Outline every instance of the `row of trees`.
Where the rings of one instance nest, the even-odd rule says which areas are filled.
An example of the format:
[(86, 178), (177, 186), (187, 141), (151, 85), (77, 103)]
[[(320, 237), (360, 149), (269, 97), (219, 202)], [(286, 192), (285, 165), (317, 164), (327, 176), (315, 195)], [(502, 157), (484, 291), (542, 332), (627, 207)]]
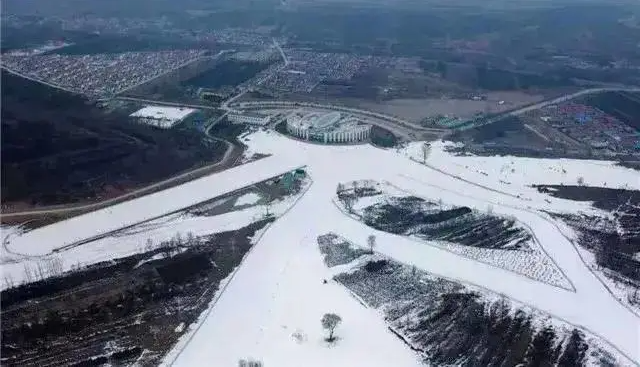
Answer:
[(64, 272), (63, 260), (59, 257), (51, 257), (35, 262), (26, 262), (23, 266), (24, 277), (22, 282), (16, 283), (10, 273), (5, 273), (3, 279), (6, 289), (22, 284), (29, 283), (45, 279), (51, 277), (56, 277), (62, 275)]
[[(23, 281), (17, 282), (10, 273), (5, 273), (2, 278), (6, 289), (11, 288), (18, 285), (31, 283), (50, 278), (62, 276), (65, 272), (64, 262), (61, 257), (56, 256), (43, 258), (36, 261), (25, 262), (23, 266)], [(184, 236), (178, 232), (175, 236), (168, 240), (156, 242), (149, 238), (147, 239), (143, 248), (144, 252), (152, 252), (160, 249), (165, 257), (170, 257), (180, 252), (180, 249), (185, 246), (191, 246), (199, 244), (199, 240), (193, 233), (189, 232)], [(79, 264), (71, 266), (70, 271), (78, 271), (83, 265)]]

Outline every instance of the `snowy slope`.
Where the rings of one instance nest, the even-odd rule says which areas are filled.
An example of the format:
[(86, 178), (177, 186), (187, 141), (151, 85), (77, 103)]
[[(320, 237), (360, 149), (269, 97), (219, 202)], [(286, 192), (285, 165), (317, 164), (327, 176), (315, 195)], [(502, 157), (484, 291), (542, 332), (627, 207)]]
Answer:
[[(446, 150), (457, 147), (456, 143), (437, 141), (431, 143), (431, 148), (428, 158), (428, 163), (449, 173), (479, 182), (496, 183), (502, 181), (513, 185), (522, 186), (536, 184), (555, 184), (576, 185), (579, 177), (583, 178), (585, 186), (590, 186), (618, 188), (640, 189), (640, 178), (637, 171), (616, 165), (615, 161), (534, 158), (507, 156), (458, 156)], [(402, 153), (419, 161), (423, 161), (422, 142), (412, 142), (402, 149)]]
[[(262, 359), (266, 365), (297, 366), (411, 365), (405, 350), (393, 345), (385, 327), (372, 318), (367, 320), (374, 327), (359, 328), (368, 311), (351, 309), (350, 300), (321, 281), (327, 275), (316, 247), (312, 245), (314, 237), (329, 232), (339, 233), (353, 242), (363, 244), (369, 234), (375, 233), (378, 238), (378, 250), (388, 256), (436, 274), (482, 286), (553, 315), (570, 323), (584, 327), (603, 337), (633, 359), (640, 360), (639, 341), (637, 330), (638, 319), (612, 297), (583, 264), (573, 246), (544, 215), (526, 207), (521, 199), (462, 181), (414, 162), (395, 152), (381, 150), (368, 146), (328, 147), (306, 144), (284, 138), (272, 132), (260, 132), (250, 135), (252, 150), (278, 157), (298, 156), (303, 160), (315, 182), (302, 199), (269, 229), (228, 287), (200, 329), (176, 360), (177, 365), (188, 366), (204, 360), (223, 366), (233, 366), (239, 359), (252, 357)], [(409, 239), (373, 230), (344, 215), (331, 201), (339, 182), (373, 178), (419, 193), (426, 197), (441, 196), (445, 201), (453, 203), (462, 201), (483, 211), (490, 203), (496, 213), (514, 216), (534, 230), (541, 245), (576, 286), (577, 292), (570, 292), (526, 279), (504, 270), (495, 268), (433, 247), (418, 247)], [(319, 342), (321, 313), (333, 311), (342, 312), (345, 337), (335, 347), (328, 349)], [(364, 354), (352, 353), (365, 345), (372, 346), (388, 339), (390, 344), (381, 354), (375, 348)], [(299, 344), (291, 336), (291, 331), (299, 329), (309, 337), (307, 343)], [(211, 346), (223, 345), (231, 347), (215, 348)], [(577, 206), (587, 211), (589, 206)]]
[[(165, 363), (183, 366), (205, 365), (236, 366), (241, 358), (261, 359), (267, 366), (412, 366), (420, 363), (416, 355), (387, 329), (381, 314), (363, 307), (340, 286), (322, 283), (332, 274), (324, 265), (316, 243), (316, 236), (331, 232), (336, 233), (363, 247), (369, 234), (376, 234), (379, 252), (396, 260), (440, 276), (477, 285), (586, 329), (609, 342), (633, 360), (640, 361), (638, 318), (614, 299), (583, 263), (573, 245), (552, 220), (538, 209), (570, 212), (594, 210), (588, 204), (550, 198), (525, 185), (532, 183), (529, 173), (520, 177), (518, 185), (504, 184), (494, 189), (501, 178), (488, 179), (483, 173), (466, 179), (412, 161), (403, 154), (370, 146), (326, 146), (307, 144), (285, 138), (274, 132), (260, 132), (246, 136), (250, 151), (273, 156), (156, 194), (30, 232), (11, 241), (10, 250), (31, 255), (46, 254), (54, 248), (198, 203), (304, 165), (314, 182), (309, 189), (288, 212), (269, 228), (247, 257), (196, 332), (192, 330)], [(538, 243), (575, 286), (576, 292), (564, 290), (431, 246), (417, 246), (412, 239), (373, 230), (345, 214), (332, 202), (338, 183), (371, 178), (389, 182), (401, 189), (426, 198), (439, 198), (452, 205), (464, 205), (483, 211), (490, 205), (496, 214), (514, 217), (536, 234)], [(343, 322), (337, 331), (340, 341), (332, 347), (324, 345), (320, 319), (324, 312), (336, 312), (342, 316)], [(636, 178), (606, 167), (610, 181), (634, 187)], [(582, 162), (565, 161), (565, 169), (572, 174), (586, 169)], [(498, 171), (506, 158), (497, 157), (501, 163), (475, 162)], [(535, 159), (526, 169), (532, 173), (535, 168)], [(585, 183), (598, 179), (585, 174)]]
[[(540, 202), (540, 198), (567, 205), (573, 205), (567, 200), (559, 200), (540, 195), (535, 188), (529, 186), (538, 184), (577, 185), (581, 182), (587, 186), (635, 189), (640, 189), (640, 175), (637, 171), (616, 165), (614, 161), (606, 161), (567, 159), (549, 159), (503, 156), (482, 157), (478, 156), (457, 156), (446, 150), (457, 147), (455, 143), (438, 141), (430, 143), (431, 147), (426, 164), (454, 176), (500, 191), (520, 196), (524, 199)], [(401, 149), (400, 153), (422, 163), (424, 158), (421, 142), (414, 142)]]
[[(413, 348), (422, 352), (423, 357), (434, 365), (486, 365), (490, 362), (495, 365), (517, 365), (528, 360), (528, 365), (633, 365), (630, 361), (609, 348), (600, 339), (550, 316), (502, 297), (485, 289), (454, 282), (397, 262), (379, 254), (372, 254), (338, 238), (332, 242), (341, 244), (332, 246), (320, 245), (320, 249), (333, 263), (344, 264), (335, 279), (369, 305), (384, 312), (387, 321)], [(586, 352), (582, 357), (578, 350)], [(532, 361), (534, 355), (538, 362)]]
[[(574, 287), (543, 250), (537, 241), (534, 234), (527, 227), (515, 222), (515, 228), (520, 228), (526, 233), (534, 237), (526, 240), (524, 249), (494, 249), (463, 245), (455, 242), (436, 240), (429, 240), (419, 234), (419, 227), (414, 227), (405, 235), (415, 239), (416, 247), (426, 244), (439, 247), (460, 255), (514, 272), (538, 281), (573, 291)], [(357, 199), (352, 209), (352, 213), (344, 213), (367, 224), (365, 217), (365, 208), (384, 204), (398, 207), (395, 198), (417, 197), (435, 203), (438, 199), (442, 200), (443, 195), (438, 195), (435, 191), (429, 196), (420, 196), (413, 192), (400, 190), (389, 183), (376, 183), (374, 187), (382, 194)], [(448, 200), (443, 203), (445, 209), (453, 208)], [(342, 202), (336, 197), (336, 203), (342, 207), (345, 212), (347, 211)], [(456, 203), (459, 208), (466, 204), (466, 200), (462, 200)], [(458, 221), (455, 228), (461, 228), (462, 224)], [(397, 223), (393, 223), (390, 227), (397, 227)], [(373, 226), (379, 229), (384, 230), (384, 228)], [(348, 182), (343, 186), (348, 187)], [(364, 188), (364, 183), (359, 185)]]
[[(2, 271), (4, 279), (10, 279), (15, 285), (26, 281), (25, 266), (36, 270), (38, 263), (43, 264), (49, 260), (54, 259), (61, 262), (63, 271), (69, 271), (76, 267), (87, 266), (98, 262), (121, 258), (146, 251), (145, 247), (148, 241), (154, 244), (169, 240), (179, 235), (184, 238), (189, 233), (196, 237), (239, 229), (263, 218), (266, 210), (264, 205), (257, 205), (244, 209), (214, 216), (196, 216), (180, 213), (174, 214), (150, 221), (76, 247), (41, 256), (21, 256), (8, 253), (2, 257)], [(280, 215), (292, 204), (296, 197), (294, 196), (277, 202), (269, 207), (269, 212), (276, 216)], [(8, 285), (4, 282), (0, 286), (3, 290)]]
[(302, 166), (304, 161), (295, 155), (288, 157), (269, 157), (243, 165), (156, 193), (92, 212), (31, 231), (13, 239), (8, 246), (9, 250), (14, 253), (35, 256), (45, 255), (57, 248), (63, 247), (78, 241), (105, 233), (190, 206), (278, 175)]

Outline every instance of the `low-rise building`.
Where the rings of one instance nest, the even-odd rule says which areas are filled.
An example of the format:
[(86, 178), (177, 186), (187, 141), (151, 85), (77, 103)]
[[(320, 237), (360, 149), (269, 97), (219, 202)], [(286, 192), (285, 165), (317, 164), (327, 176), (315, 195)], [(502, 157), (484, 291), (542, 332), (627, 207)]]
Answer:
[(235, 124), (247, 124), (251, 125), (264, 126), (268, 124), (271, 120), (271, 116), (254, 113), (230, 113), (228, 116), (229, 121)]
[(131, 117), (135, 117), (139, 122), (165, 129), (172, 127), (183, 120), (190, 115), (197, 111), (197, 110), (189, 108), (179, 107), (155, 106), (147, 106), (130, 115)]
[(287, 132), (299, 138), (325, 143), (355, 143), (369, 140), (371, 129), (371, 125), (365, 123), (354, 117), (343, 114), (339, 112), (312, 112), (301, 110), (297, 110), (287, 116), (286, 123)]

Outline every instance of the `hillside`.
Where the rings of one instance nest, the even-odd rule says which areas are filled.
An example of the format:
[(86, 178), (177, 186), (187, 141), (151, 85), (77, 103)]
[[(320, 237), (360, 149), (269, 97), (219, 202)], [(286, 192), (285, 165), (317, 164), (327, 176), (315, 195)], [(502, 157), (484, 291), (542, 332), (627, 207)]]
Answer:
[(2, 200), (5, 206), (20, 207), (69, 203), (115, 196), (136, 187), (169, 177), (177, 173), (219, 158), (225, 150), (225, 146), (206, 142), (198, 131), (178, 128), (167, 131), (132, 122), (124, 115), (106, 113), (84, 98), (66, 93), (10, 74), (2, 71), (2, 135), (1, 139), (2, 169)]

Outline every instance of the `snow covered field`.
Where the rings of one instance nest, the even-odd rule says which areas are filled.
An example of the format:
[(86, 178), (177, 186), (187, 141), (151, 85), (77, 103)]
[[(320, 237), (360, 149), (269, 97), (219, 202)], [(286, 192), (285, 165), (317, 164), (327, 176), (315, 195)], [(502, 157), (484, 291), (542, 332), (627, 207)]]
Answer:
[[(565, 159), (549, 159), (503, 156), (498, 157), (470, 156), (457, 156), (446, 150), (457, 147), (456, 143), (436, 141), (431, 143), (431, 149), (426, 162), (429, 166), (439, 169), (449, 174), (501, 191), (507, 192), (527, 198), (535, 199), (537, 190), (529, 186), (539, 184), (577, 185), (582, 184), (588, 186), (635, 189), (640, 191), (640, 174), (635, 170), (618, 166), (612, 161)], [(421, 163), (424, 158), (421, 142), (414, 142), (399, 150), (403, 154)]]
[[(368, 235), (374, 233), (378, 239), (378, 250), (392, 258), (442, 276), (478, 285), (550, 314), (569, 323), (581, 326), (610, 342), (634, 360), (640, 360), (638, 329), (638, 318), (614, 299), (581, 261), (575, 249), (546, 216), (528, 208), (527, 202), (516, 197), (517, 190), (504, 194), (462, 181), (412, 161), (402, 155), (368, 146), (325, 147), (293, 141), (272, 132), (256, 132), (247, 143), (253, 151), (280, 157), (298, 156), (305, 163), (314, 183), (302, 199), (267, 231), (220, 298), (202, 326), (172, 363), (179, 366), (190, 366), (204, 360), (223, 366), (235, 366), (241, 358), (260, 359), (267, 366), (350, 366), (357, 365), (380, 366), (403, 366), (417, 363), (412, 353), (381, 324), (381, 316), (362, 307), (334, 284), (322, 284), (329, 274), (314, 243), (314, 237), (329, 232), (339, 233), (351, 241), (364, 245)], [(373, 178), (391, 182), (403, 189), (414, 191), (428, 197), (439, 194), (447, 202), (463, 201), (483, 211), (490, 204), (496, 213), (513, 216), (533, 229), (541, 245), (576, 286), (575, 293), (520, 277), (512, 273), (432, 247), (416, 247), (412, 240), (371, 229), (343, 214), (331, 201), (339, 182)], [(330, 348), (323, 343), (320, 319), (324, 312), (337, 312), (343, 320), (338, 333), (343, 339)], [(554, 206), (566, 210), (592, 210), (587, 204), (549, 198), (536, 194), (534, 205), (542, 207)], [(291, 334), (306, 335), (302, 341)], [(573, 162), (562, 163), (571, 170)]]
[[(17, 253), (44, 255), (56, 248), (197, 203), (303, 165), (314, 183), (288, 212), (271, 225), (248, 255), (197, 330), (191, 330), (166, 361), (166, 365), (193, 366), (200, 365), (237, 366), (240, 359), (256, 359), (264, 362), (265, 367), (334, 366), (416, 366), (421, 364), (419, 357), (388, 329), (379, 311), (365, 308), (341, 286), (332, 282), (324, 284), (333, 274), (324, 264), (316, 242), (318, 236), (332, 231), (361, 246), (366, 246), (367, 235), (376, 234), (377, 250), (390, 258), (436, 275), (485, 288), (573, 325), (577, 325), (606, 340), (634, 361), (640, 361), (638, 318), (614, 298), (584, 264), (570, 241), (551, 218), (538, 209), (560, 212), (597, 212), (587, 203), (553, 198), (525, 185), (536, 183), (574, 182), (581, 173), (585, 183), (596, 184), (604, 179), (587, 162), (566, 160), (538, 164), (536, 160), (510, 165), (516, 158), (504, 158), (451, 157), (434, 146), (428, 163), (440, 170), (413, 161), (403, 154), (370, 146), (320, 146), (291, 140), (274, 132), (259, 131), (247, 136), (244, 142), (251, 152), (272, 156), (165, 191), (30, 232), (11, 241), (8, 248)], [(514, 217), (533, 231), (540, 245), (575, 286), (575, 292), (558, 288), (431, 246), (419, 246), (408, 238), (374, 230), (343, 213), (333, 202), (338, 183), (372, 178), (387, 182), (421, 197), (438, 198), (453, 205), (465, 205), (483, 212), (489, 205), (496, 214)], [(620, 167), (604, 165), (607, 185), (638, 187), (637, 176)], [(339, 340), (331, 347), (324, 342), (320, 319), (327, 312), (338, 313), (343, 320), (336, 332)], [(516, 176), (500, 173), (504, 165), (522, 174)], [(474, 165), (492, 175), (475, 172)], [(444, 170), (456, 166), (454, 174)]]
[[(471, 156), (457, 156), (446, 150), (457, 147), (456, 143), (437, 141), (430, 144), (432, 148), (427, 160), (429, 164), (453, 174), (457, 174), (464, 178), (480, 182), (497, 183), (503, 180), (505, 185), (525, 186), (535, 184), (555, 184), (576, 185), (579, 178), (583, 178), (584, 185), (591, 186), (618, 188), (640, 189), (640, 179), (637, 171), (619, 166), (613, 161), (589, 160), (532, 158), (508, 156), (495, 157)], [(402, 149), (402, 153), (419, 161), (423, 161), (422, 142), (412, 142)]]
[(260, 199), (261, 198), (258, 194), (254, 193), (248, 193), (240, 197), (235, 201), (234, 206), (240, 206), (251, 205), (257, 203)]
[(185, 208), (221, 195), (265, 180), (300, 167), (304, 164), (304, 160), (294, 155), (290, 157), (269, 157), (192, 181), (188, 183), (137, 199), (102, 209), (28, 232), (21, 236), (12, 237), (10, 242), (5, 246), (11, 253), (29, 256), (40, 256), (49, 254), (54, 250), (74, 243), (137, 223)]
[[(20, 229), (16, 227), (2, 227), (2, 237), (5, 241), (0, 253), (3, 281), (0, 285), (2, 289), (7, 288), (7, 282), (17, 285), (29, 280), (27, 272), (34, 273), (39, 266), (47, 269), (47, 264), (54, 262), (60, 267), (55, 270), (62, 272), (71, 270), (104, 261), (116, 259), (147, 251), (147, 246), (155, 245), (179, 236), (185, 238), (188, 234), (197, 237), (239, 229), (264, 218), (267, 208), (267, 204), (256, 204), (261, 197), (255, 192), (251, 191), (238, 197), (232, 211), (212, 216), (196, 215), (185, 212), (179, 212), (141, 223), (96, 239), (80, 245), (67, 248), (54, 248), (51, 253), (40, 255), (29, 255), (15, 254), (8, 251), (13, 241), (20, 238)], [(294, 195), (268, 203), (268, 213), (276, 217), (284, 213), (293, 203), (298, 196)], [(199, 205), (198, 209), (211, 210), (216, 206), (224, 204), (230, 198), (226, 198), (207, 204)], [(54, 247), (56, 243), (52, 239), (47, 245)]]

